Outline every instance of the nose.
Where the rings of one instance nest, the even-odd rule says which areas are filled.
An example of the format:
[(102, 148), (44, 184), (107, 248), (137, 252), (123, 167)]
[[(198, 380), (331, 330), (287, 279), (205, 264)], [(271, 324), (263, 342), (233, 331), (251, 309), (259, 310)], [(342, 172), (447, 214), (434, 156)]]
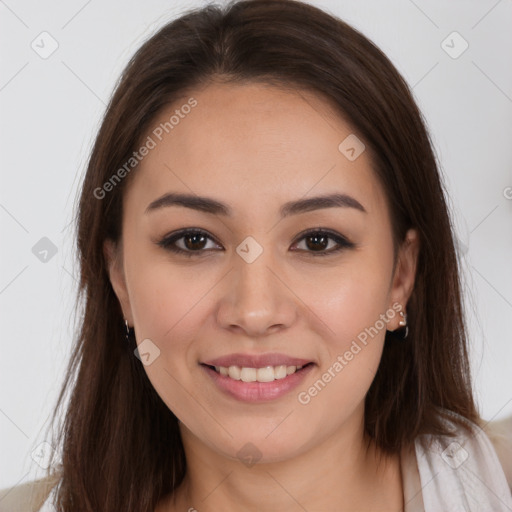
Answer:
[(269, 250), (264, 250), (256, 260), (249, 262), (235, 254), (234, 268), (227, 274), (223, 289), (224, 290), (217, 313), (217, 320), (223, 328), (233, 331), (238, 331), (250, 337), (260, 337), (281, 330), (289, 328), (297, 318), (297, 299), (290, 287), (283, 272), (272, 258)]

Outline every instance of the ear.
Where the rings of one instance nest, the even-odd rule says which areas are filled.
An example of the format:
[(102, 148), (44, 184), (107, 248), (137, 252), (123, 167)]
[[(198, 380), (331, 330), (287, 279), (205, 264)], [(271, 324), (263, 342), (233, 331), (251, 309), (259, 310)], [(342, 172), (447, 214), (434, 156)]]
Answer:
[[(418, 257), (420, 247), (419, 236), (415, 229), (409, 229), (398, 251), (397, 260), (395, 271), (393, 276), (390, 294), (390, 308), (392, 304), (399, 303), (405, 312), (407, 304), (414, 287)], [(400, 319), (397, 315), (395, 323), (398, 328)]]
[(122, 251), (118, 244), (110, 239), (104, 240), (103, 249), (104, 256), (109, 274), (111, 284), (118, 299), (123, 313), (124, 318), (128, 321), (129, 327), (134, 325), (130, 302), (124, 273)]

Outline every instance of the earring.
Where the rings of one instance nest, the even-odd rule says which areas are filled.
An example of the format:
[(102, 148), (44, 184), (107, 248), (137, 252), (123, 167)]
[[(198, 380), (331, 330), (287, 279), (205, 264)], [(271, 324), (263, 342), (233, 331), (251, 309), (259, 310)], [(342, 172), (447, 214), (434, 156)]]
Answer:
[(409, 329), (407, 323), (407, 315), (402, 309), (399, 313), (401, 317), (399, 324), (400, 327), (396, 329), (393, 332), (397, 334), (403, 339), (407, 338)]
[(390, 338), (402, 341), (408, 336), (409, 329), (407, 323), (407, 315), (402, 309), (399, 313), (401, 318), (399, 321), (399, 327), (392, 331), (386, 329), (386, 336), (390, 335)]
[(125, 318), (124, 320), (126, 329), (125, 337), (127, 342), (129, 343), (132, 335), (134, 331), (133, 327), (129, 327), (128, 322)]

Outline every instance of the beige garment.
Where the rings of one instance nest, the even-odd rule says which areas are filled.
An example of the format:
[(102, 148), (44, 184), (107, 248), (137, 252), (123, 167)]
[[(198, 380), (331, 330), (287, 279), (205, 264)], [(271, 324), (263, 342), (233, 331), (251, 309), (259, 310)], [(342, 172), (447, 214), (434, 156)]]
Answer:
[(59, 481), (59, 475), (53, 475), (33, 481), (6, 489), (0, 490), (0, 512), (36, 512), (40, 510), (52, 490)]
[[(424, 495), (427, 503), (431, 500), (430, 492), (434, 485), (436, 475), (429, 474), (430, 468), (428, 463), (439, 458), (434, 452), (425, 452), (417, 442), (414, 447), (403, 451), (401, 455), (401, 469), (402, 473), (405, 507), (404, 512), (425, 512)], [(31, 482), (8, 489), (0, 490), (0, 512), (44, 512), (53, 510), (48, 503), (41, 509), (49, 494), (58, 482), (58, 474), (53, 476)], [(508, 484), (512, 490), (512, 417), (498, 422), (491, 423), (484, 429), (492, 442), (503, 467), (508, 480)], [(479, 448), (487, 443), (480, 435), (468, 441), (461, 441), (472, 456), (478, 456)], [(499, 481), (501, 469), (494, 456), (494, 467)], [(478, 464), (485, 462), (477, 460)], [(433, 512), (441, 512), (439, 509)]]

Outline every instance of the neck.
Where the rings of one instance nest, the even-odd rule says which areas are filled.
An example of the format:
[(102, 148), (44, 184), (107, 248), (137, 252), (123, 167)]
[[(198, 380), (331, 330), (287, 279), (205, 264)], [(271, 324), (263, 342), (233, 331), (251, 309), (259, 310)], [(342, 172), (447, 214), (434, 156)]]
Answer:
[(356, 429), (349, 437), (343, 428), (329, 436), (321, 443), (293, 458), (270, 463), (262, 462), (249, 466), (236, 459), (225, 457), (206, 446), (181, 424), (182, 436), (187, 462), (187, 474), (182, 484), (171, 499), (172, 505), (165, 507), (165, 511), (176, 510), (206, 512), (240, 510), (255, 512), (263, 510), (283, 511), (326, 510), (380, 510), (400, 510), (403, 505), (400, 465), (398, 456), (386, 456), (378, 450), (375, 444), (366, 440), (361, 429)]

